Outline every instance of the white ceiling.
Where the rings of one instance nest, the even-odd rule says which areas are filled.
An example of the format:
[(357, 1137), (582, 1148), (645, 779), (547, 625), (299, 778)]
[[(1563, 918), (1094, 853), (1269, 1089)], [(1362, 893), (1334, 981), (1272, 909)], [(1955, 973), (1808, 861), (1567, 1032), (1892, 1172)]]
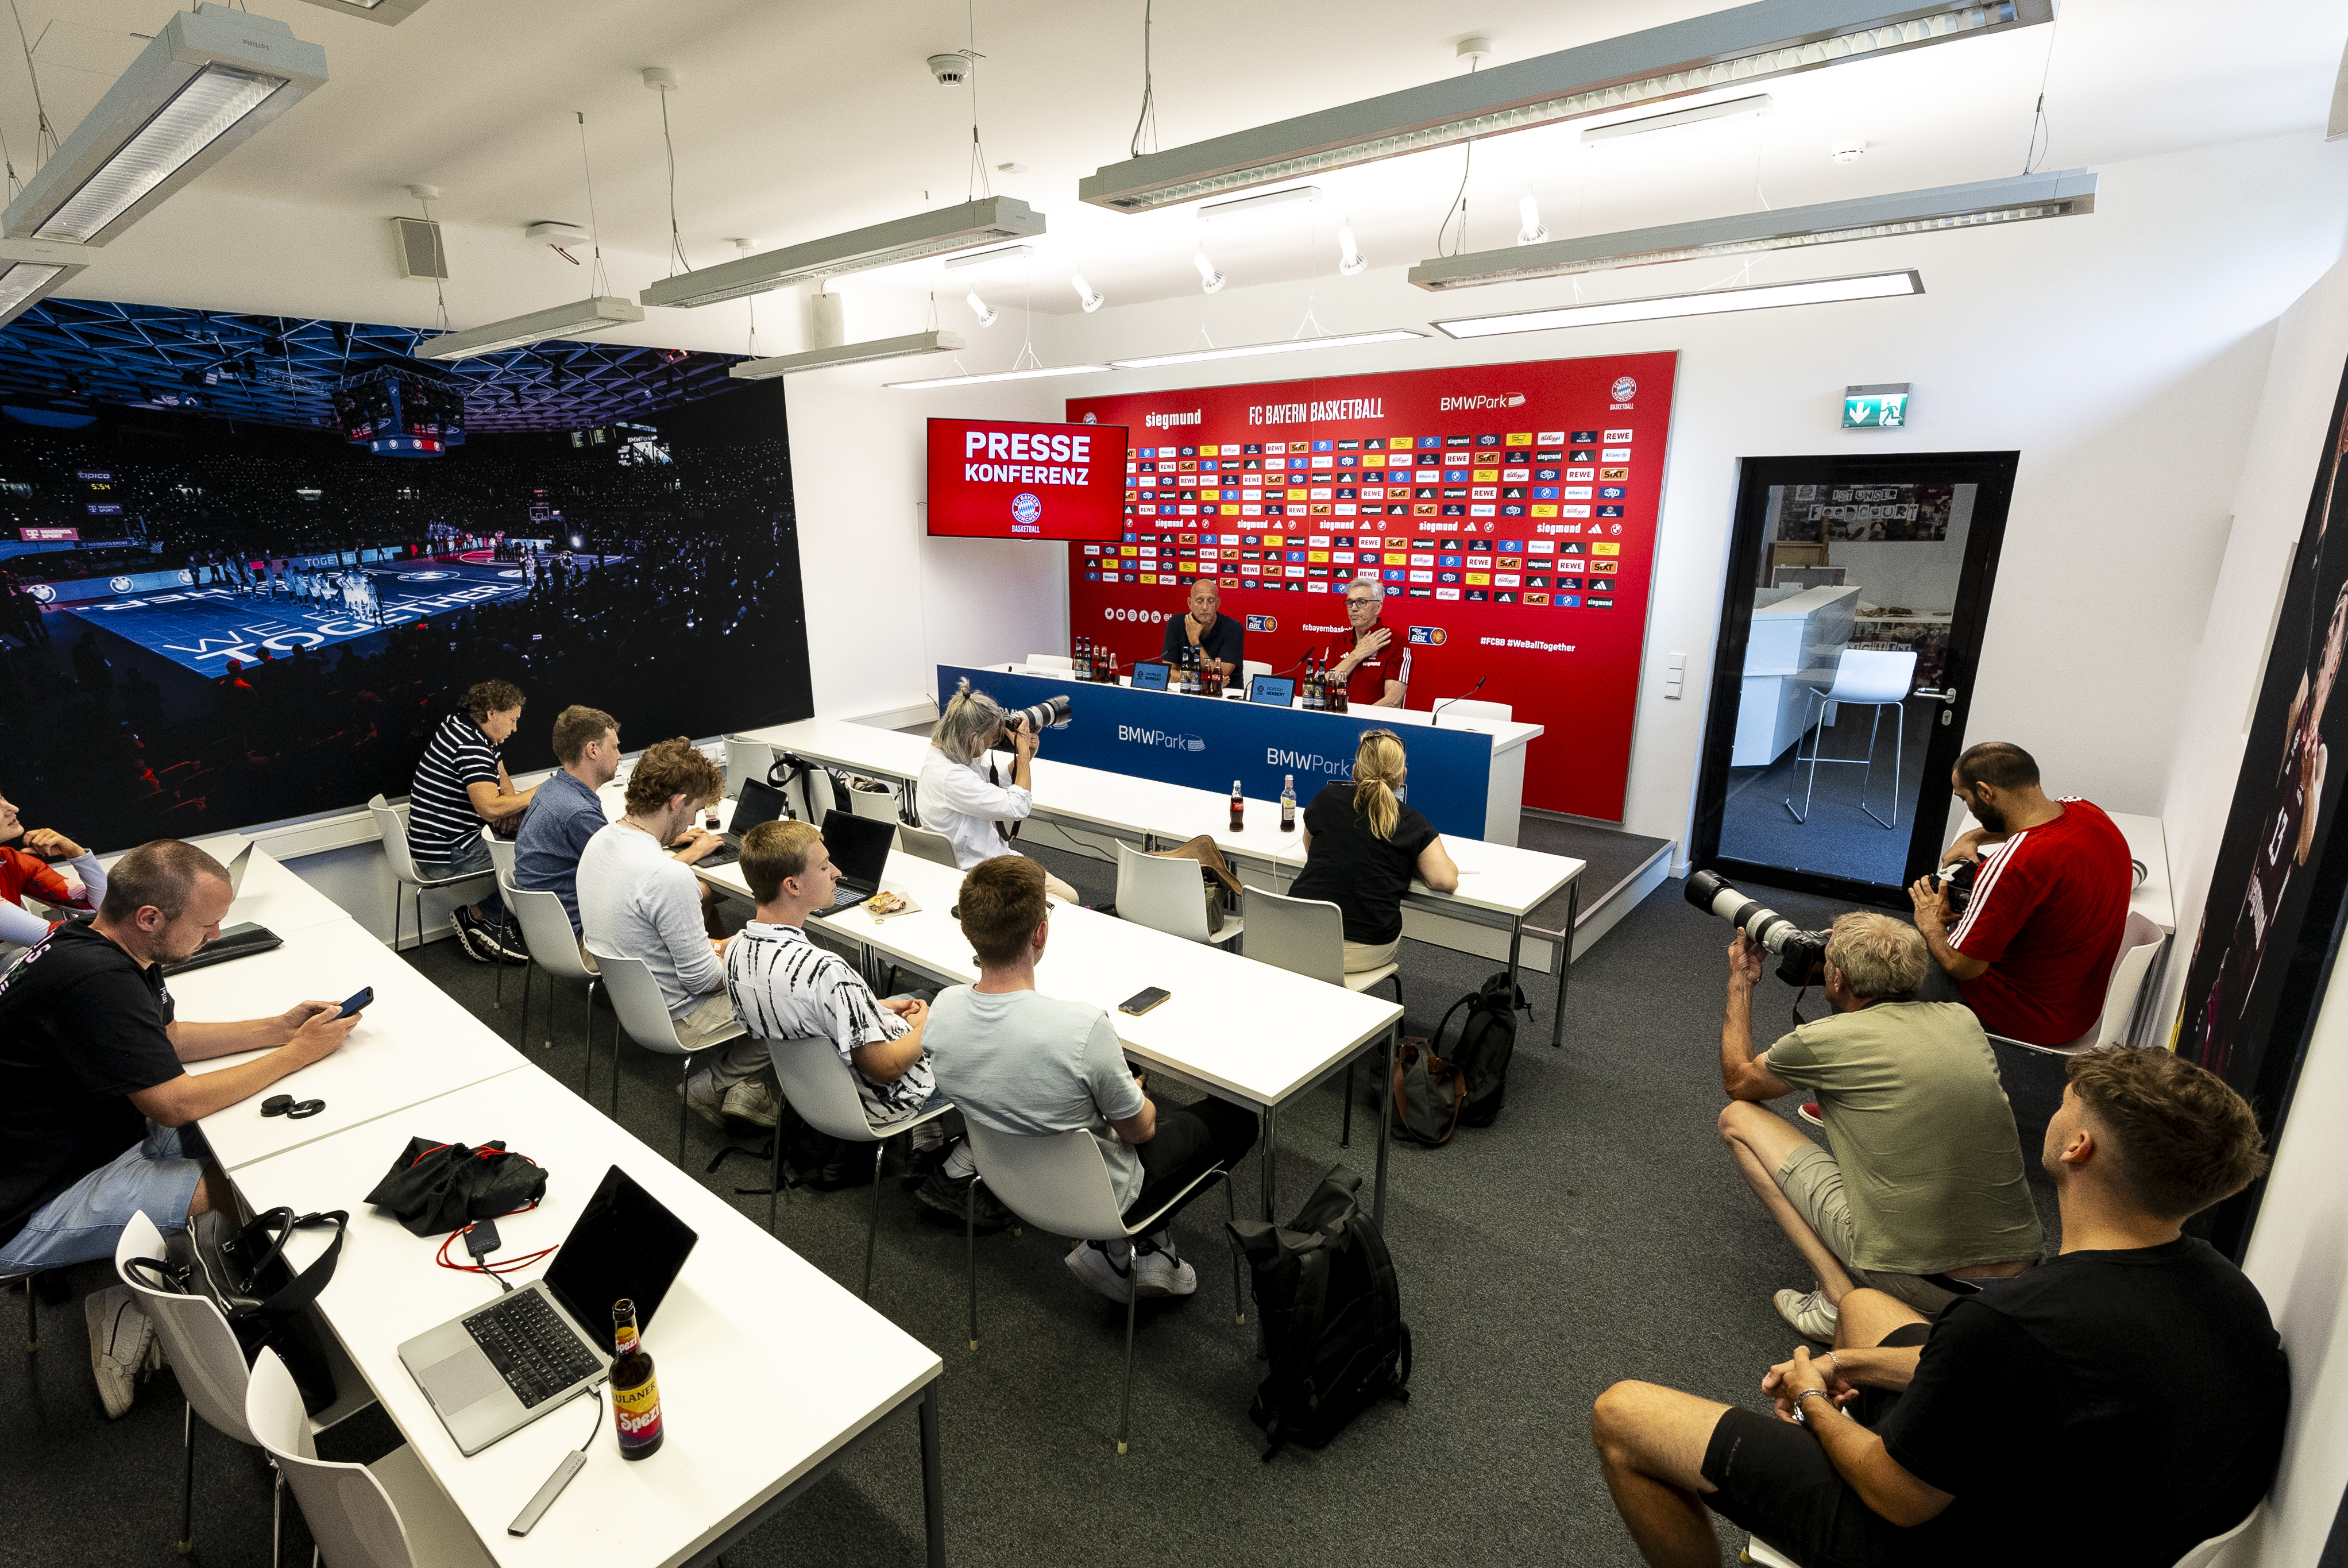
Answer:
[[(605, 248), (639, 258), (613, 278), (624, 294), (668, 244), (668, 191), (657, 95), (640, 85), (640, 67), (673, 67), (677, 222), (686, 259), (697, 266), (733, 258), (732, 235), (770, 249), (965, 199), (972, 95), (932, 81), (923, 58), (969, 44), (967, 7), (929, 0), (880, 5), (780, 5), (772, 0), (434, 0), (391, 29), (288, 0), (260, 0), (328, 54), (330, 83), (197, 182), (218, 195), (376, 216), (416, 211), (407, 182), (441, 186), (436, 217), (506, 238), (533, 220), (588, 221), (574, 110), (584, 111)], [(1765, 83), (1773, 112), (1583, 147), (1579, 124), (1493, 139), (1476, 147), (1467, 182), (1470, 250), (1508, 244), (1529, 189), (1559, 237), (2018, 173), (2043, 78), (2053, 137), (2040, 168), (2093, 166), (2184, 147), (2320, 130), (2348, 24), (2331, 0), (2067, 0), (2061, 22)], [(1201, 233), (1234, 285), (1325, 275), (1341, 302), (1334, 227), (1349, 215), (1364, 251), (1381, 268), (1427, 257), (1467, 160), (1455, 147), (1323, 176), (1324, 201), (1204, 231), (1190, 210), (1124, 217), (1077, 202), (1077, 179), (1127, 155), (1141, 88), (1141, 1), (993, 0), (976, 11), (979, 104), (987, 164), (1026, 164), (991, 181), (1047, 214), (1051, 227), (1028, 275), (1014, 270), (981, 285), (994, 302), (1072, 311), (1076, 265), (1117, 304), (1198, 294), (1189, 252)], [(1454, 74), (1456, 39), (1488, 33), (1498, 64), (1704, 13), (1704, 0), (1596, 0), (1506, 8), (1391, 0), (1189, 0), (1156, 20), (1154, 60), (1160, 145), (1172, 146)], [(66, 134), (175, 6), (165, 0), (17, 0), (52, 123)], [(543, 250), (501, 242), (474, 260), (553, 300), (578, 297), (582, 277)], [(934, 263), (845, 280), (844, 291), (940, 289), (942, 325), (965, 326), (964, 287)], [(0, 128), (19, 174), (29, 173), (36, 121), (18, 58), (0, 65)], [(416, 286), (393, 278), (386, 252), (383, 320), (413, 317)], [(1867, 142), (1863, 159), (1838, 166), (1828, 149), (1845, 139)], [(112, 297), (101, 263), (75, 292)]]

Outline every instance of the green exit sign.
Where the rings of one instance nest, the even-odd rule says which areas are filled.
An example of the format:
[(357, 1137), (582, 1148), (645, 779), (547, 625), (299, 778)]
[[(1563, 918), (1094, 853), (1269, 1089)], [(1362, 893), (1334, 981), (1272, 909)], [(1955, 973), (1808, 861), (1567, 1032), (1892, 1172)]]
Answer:
[(1843, 428), (1893, 428), (1906, 426), (1910, 383), (1847, 387), (1842, 418)]

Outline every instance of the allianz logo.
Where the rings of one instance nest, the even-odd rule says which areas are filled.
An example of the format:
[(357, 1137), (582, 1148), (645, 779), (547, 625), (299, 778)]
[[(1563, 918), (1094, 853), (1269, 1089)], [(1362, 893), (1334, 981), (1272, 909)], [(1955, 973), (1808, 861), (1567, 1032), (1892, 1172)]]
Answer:
[(1208, 748), (1204, 738), (1191, 735), (1120, 724), (1117, 727), (1117, 738), (1122, 742), (1165, 748), (1178, 751), (1201, 752)]
[(1303, 752), (1272, 747), (1267, 748), (1267, 767), (1282, 771), (1311, 775), (1323, 775), (1337, 779), (1351, 778), (1352, 758), (1340, 757), (1324, 757), (1317, 753)]

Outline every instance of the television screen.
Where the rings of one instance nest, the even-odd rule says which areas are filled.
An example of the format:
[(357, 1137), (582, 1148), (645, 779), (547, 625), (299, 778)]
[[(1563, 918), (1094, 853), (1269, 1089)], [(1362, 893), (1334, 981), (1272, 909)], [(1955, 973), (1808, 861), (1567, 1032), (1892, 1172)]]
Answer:
[(1128, 432), (1125, 427), (990, 419), (932, 418), (927, 428), (928, 532), (934, 536), (1069, 541), (1117, 539), (1123, 531), (1128, 467)]
[[(105, 851), (262, 824), (405, 796), (426, 741), (474, 683), (501, 678), (521, 688), (526, 712), (502, 756), (515, 777), (553, 766), (552, 722), (573, 703), (614, 715), (627, 750), (677, 734), (704, 738), (806, 716), (812, 710), (780, 384), (729, 381), (725, 356), (553, 341), (440, 367), (408, 361), (413, 329), (50, 299), (0, 330), (0, 789), (26, 819)], [(88, 417), (79, 428), (15, 418), (33, 390), (64, 383)], [(184, 370), (196, 351), (218, 358), (215, 369)]]

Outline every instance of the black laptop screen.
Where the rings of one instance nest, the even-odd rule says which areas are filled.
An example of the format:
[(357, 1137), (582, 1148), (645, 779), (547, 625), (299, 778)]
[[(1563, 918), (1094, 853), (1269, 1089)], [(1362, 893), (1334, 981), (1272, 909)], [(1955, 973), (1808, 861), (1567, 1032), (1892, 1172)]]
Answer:
[(730, 830), (738, 836), (746, 833), (754, 826), (780, 819), (786, 814), (787, 798), (781, 790), (757, 779), (747, 779), (742, 782), (737, 801), (728, 825)]
[(860, 817), (836, 809), (827, 811), (820, 830), (829, 853), (845, 881), (866, 892), (878, 888), (895, 839), (895, 826), (891, 821)]
[(613, 1165), (579, 1217), (545, 1276), (549, 1288), (590, 1338), (611, 1348), (613, 1303), (624, 1297), (635, 1303), (639, 1330), (648, 1330), (651, 1320), (697, 1241), (698, 1236), (621, 1170)]

